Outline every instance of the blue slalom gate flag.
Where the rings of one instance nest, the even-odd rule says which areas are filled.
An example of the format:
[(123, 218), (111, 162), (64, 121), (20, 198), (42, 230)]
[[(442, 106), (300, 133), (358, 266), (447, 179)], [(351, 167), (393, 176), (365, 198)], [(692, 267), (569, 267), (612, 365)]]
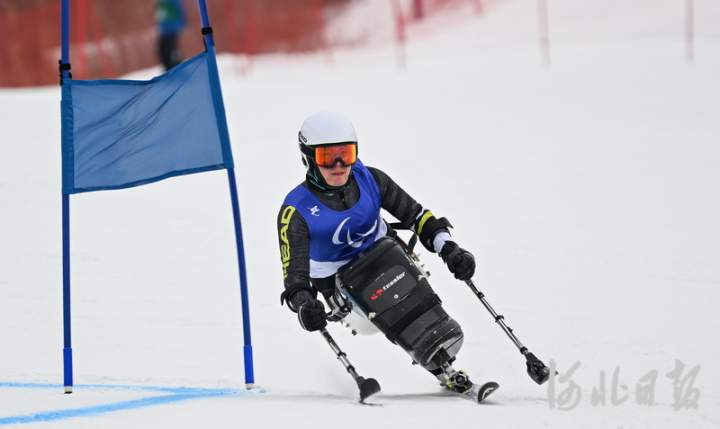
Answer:
[(63, 83), (63, 193), (68, 194), (92, 191), (127, 188), (157, 181), (174, 176), (234, 167), (228, 136), (221, 132), (227, 128), (222, 126), (211, 90), (211, 78), (207, 52), (203, 52), (172, 69), (167, 73), (148, 81), (122, 80), (99, 80), (89, 81), (65, 79)]
[(127, 188), (161, 180), (169, 177), (226, 168), (234, 223), (243, 323), (243, 350), (246, 388), (252, 389), (254, 382), (248, 291), (240, 208), (229, 136), (219, 77), (212, 29), (205, 0), (198, 0), (205, 51), (173, 68), (165, 74), (148, 81), (118, 80), (73, 80), (71, 75), (70, 52), (70, 0), (61, 0), (61, 57), (59, 67), (61, 88), (62, 206), (63, 366), (63, 378), (65, 393), (73, 392), (73, 354), (71, 329), (70, 194), (83, 192)]

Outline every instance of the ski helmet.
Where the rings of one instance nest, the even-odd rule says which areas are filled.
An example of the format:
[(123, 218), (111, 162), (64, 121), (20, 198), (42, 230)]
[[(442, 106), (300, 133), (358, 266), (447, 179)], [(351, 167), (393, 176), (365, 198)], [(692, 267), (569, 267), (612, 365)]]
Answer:
[(303, 163), (307, 169), (306, 176), (310, 183), (322, 190), (338, 190), (345, 186), (332, 186), (327, 184), (318, 168), (318, 164), (332, 166), (338, 161), (346, 165), (352, 165), (357, 160), (357, 138), (353, 124), (346, 118), (338, 113), (330, 112), (319, 112), (310, 116), (304, 121), (298, 134), (298, 139)]

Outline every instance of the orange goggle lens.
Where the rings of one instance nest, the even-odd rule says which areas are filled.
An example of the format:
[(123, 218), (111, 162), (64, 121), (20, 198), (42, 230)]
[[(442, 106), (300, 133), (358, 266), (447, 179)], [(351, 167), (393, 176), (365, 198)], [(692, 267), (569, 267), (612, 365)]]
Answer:
[(318, 165), (329, 168), (334, 166), (338, 161), (347, 166), (354, 164), (357, 159), (357, 145), (353, 143), (325, 146), (320, 146), (315, 148), (315, 161)]

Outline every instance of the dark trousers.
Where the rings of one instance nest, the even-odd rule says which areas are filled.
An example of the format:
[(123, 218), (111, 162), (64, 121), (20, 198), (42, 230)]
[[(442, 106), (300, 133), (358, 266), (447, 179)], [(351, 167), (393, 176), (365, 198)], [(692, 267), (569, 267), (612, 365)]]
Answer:
[(179, 49), (179, 33), (171, 33), (169, 34), (161, 34), (159, 38), (158, 47), (158, 54), (163, 65), (166, 71), (182, 62), (182, 55)]

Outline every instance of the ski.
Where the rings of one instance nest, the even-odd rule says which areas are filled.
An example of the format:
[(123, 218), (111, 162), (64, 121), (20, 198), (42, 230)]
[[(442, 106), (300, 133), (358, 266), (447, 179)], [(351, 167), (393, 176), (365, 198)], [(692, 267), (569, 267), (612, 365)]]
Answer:
[(477, 393), (474, 397), (478, 403), (482, 402), (495, 391), (499, 388), (499, 383), (492, 381), (485, 383), (477, 388)]

